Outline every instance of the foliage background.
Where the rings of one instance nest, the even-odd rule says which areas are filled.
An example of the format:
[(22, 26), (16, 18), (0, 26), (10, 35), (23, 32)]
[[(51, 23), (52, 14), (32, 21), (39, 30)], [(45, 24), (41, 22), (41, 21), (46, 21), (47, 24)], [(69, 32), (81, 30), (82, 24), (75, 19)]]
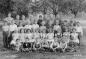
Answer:
[(60, 12), (64, 13), (65, 14), (69, 14), (70, 13), (74, 14), (75, 18), (78, 12), (80, 12), (85, 11), (86, 13), (86, 0), (0, 0), (0, 14), (1, 18), (3, 15), (3, 17), (5, 16), (10, 12), (12, 12), (14, 14), (19, 14), (19, 15), (23, 14), (27, 16), (29, 14), (27, 13), (40, 12), (40, 11), (43, 12), (45, 14), (48, 12), (50, 12), (54, 14), (55, 16)]

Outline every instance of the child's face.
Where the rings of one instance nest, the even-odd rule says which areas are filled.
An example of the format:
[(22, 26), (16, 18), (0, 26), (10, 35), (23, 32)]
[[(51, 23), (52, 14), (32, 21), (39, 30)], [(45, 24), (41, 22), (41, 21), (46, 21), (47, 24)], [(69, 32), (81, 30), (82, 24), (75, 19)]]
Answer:
[(19, 26), (21, 27), (22, 25), (20, 22)]
[(80, 22), (79, 24), (78, 22), (76, 26), (80, 26)]
[(49, 30), (49, 33), (53, 33), (53, 31), (51, 30)]
[(56, 25), (60, 24), (59, 23), (58, 19), (57, 21), (56, 19)]
[(5, 22), (4, 25), (7, 25), (7, 22)]
[(68, 29), (66, 29), (65, 32), (68, 32)]
[(37, 33), (38, 33), (38, 30), (34, 31)]
[(20, 40), (18, 39), (16, 40), (17, 44)]
[(25, 20), (25, 16), (23, 14), (22, 16), (22, 20)]
[(46, 33), (46, 30), (43, 30), (43, 33)]
[(15, 29), (14, 33), (18, 33), (17, 29), (16, 31)]
[(72, 31), (73, 31), (74, 34), (76, 31), (75, 27)]
[(51, 21), (50, 20), (49, 25), (52, 25), (54, 23)]
[(39, 16), (39, 19), (42, 19), (42, 16)]
[(27, 33), (30, 33), (30, 30), (28, 30)]
[(18, 19), (19, 21), (20, 16), (18, 15), (17, 14), (16, 19)]
[(24, 33), (24, 29), (23, 30), (22, 28), (21, 33)]
[(11, 13), (10, 14), (9, 12), (8, 17), (11, 17)]
[(45, 24), (44, 20), (42, 23), (42, 26), (46, 25)]

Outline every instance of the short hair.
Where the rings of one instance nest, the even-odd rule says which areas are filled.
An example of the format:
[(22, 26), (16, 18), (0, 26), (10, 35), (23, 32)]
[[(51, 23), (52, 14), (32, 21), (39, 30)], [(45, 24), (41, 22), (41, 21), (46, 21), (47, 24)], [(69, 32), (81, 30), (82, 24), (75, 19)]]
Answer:
[(39, 17), (42, 17), (42, 15), (39, 15)]
[(22, 29), (21, 27), (20, 32), (21, 34), (22, 30), (24, 31), (23, 27)]
[(31, 31), (30, 29), (27, 29), (26, 32)]

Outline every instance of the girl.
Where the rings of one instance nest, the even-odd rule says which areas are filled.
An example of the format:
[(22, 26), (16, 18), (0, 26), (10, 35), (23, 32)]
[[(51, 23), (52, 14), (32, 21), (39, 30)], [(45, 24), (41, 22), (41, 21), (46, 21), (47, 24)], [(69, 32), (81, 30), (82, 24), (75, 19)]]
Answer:
[(25, 38), (25, 42), (23, 42), (23, 51), (26, 51), (32, 48), (31, 42), (30, 41), (32, 38), (32, 34), (30, 33), (30, 29), (27, 29), (26, 31)]
[(40, 35), (41, 41), (41, 46), (44, 50), (47, 46), (48, 47), (47, 41), (46, 38), (47, 40), (46, 28), (47, 27), (42, 27), (41, 30), (43, 32), (40, 33), (41, 37)]
[(33, 34), (35, 42), (34, 47), (33, 45), (35, 51), (36, 50), (41, 48), (40, 43), (41, 42), (40, 35), (38, 31), (40, 30), (38, 29), (36, 29), (36, 30)]
[(68, 44), (70, 40), (70, 31), (69, 33), (67, 27), (65, 31), (63, 34), (60, 44), (60, 49), (61, 47), (64, 53), (65, 51), (65, 50), (68, 46)]
[(12, 48), (13, 49), (17, 50), (18, 52), (21, 46), (21, 42), (20, 42), (18, 30), (15, 30), (13, 34), (12, 35), (13, 39), (10, 44), (11, 44)]
[(52, 30), (51, 29), (47, 35), (47, 41), (49, 45), (49, 48), (52, 48), (52, 44), (54, 41), (54, 34)]
[(21, 39), (21, 43), (24, 43), (25, 41), (25, 37), (24, 28), (21, 28), (20, 30), (19, 37), (20, 41)]
[(31, 31), (32, 27), (32, 26), (30, 22), (28, 22), (28, 24), (24, 26), (26, 29), (30, 29)]
[(28, 42), (27, 40), (28, 44), (28, 49), (32, 49), (33, 47), (33, 45), (35, 41), (33, 38), (33, 32), (32, 34), (30, 29), (27, 29), (27, 35), (26, 33), (27, 38)]
[(58, 50), (60, 46), (60, 42), (57, 37), (54, 37), (54, 42), (52, 42), (51, 47), (53, 50), (53, 51), (57, 51), (57, 48)]
[(33, 25), (32, 24), (32, 28), (33, 32), (35, 32), (37, 28), (38, 30), (39, 26), (36, 21), (35, 21)]

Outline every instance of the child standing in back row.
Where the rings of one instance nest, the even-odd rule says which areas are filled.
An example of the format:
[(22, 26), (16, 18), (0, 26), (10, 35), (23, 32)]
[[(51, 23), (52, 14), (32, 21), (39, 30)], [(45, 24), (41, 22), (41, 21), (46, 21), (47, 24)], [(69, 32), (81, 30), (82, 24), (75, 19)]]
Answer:
[(3, 34), (3, 43), (5, 48), (8, 48), (8, 35), (9, 27), (7, 23), (8, 22), (4, 22), (4, 25), (2, 26)]

